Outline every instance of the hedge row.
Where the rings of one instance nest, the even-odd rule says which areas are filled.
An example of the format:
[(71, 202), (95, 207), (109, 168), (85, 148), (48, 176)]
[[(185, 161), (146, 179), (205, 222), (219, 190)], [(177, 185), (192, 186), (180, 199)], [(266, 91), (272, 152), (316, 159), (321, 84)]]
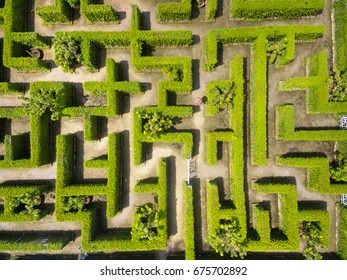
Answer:
[(98, 220), (99, 210), (97, 205), (91, 205), (87, 211), (83, 211), (79, 213), (64, 213), (64, 215), (61, 214), (56, 218), (60, 221), (78, 221), (82, 223), (82, 249), (86, 252), (109, 251), (123, 251), (162, 250), (166, 248), (168, 235), (167, 212), (167, 201), (168, 197), (167, 182), (167, 174), (168, 170), (167, 163), (167, 159), (161, 159), (159, 163), (158, 178), (158, 184), (147, 184), (141, 181), (135, 186), (135, 192), (139, 193), (146, 192), (155, 193), (157, 196), (159, 216), (159, 220), (158, 235), (151, 240), (134, 240), (131, 235), (130, 230), (126, 229), (115, 232), (116, 231), (100, 231)]
[[(59, 135), (57, 138), (57, 178), (56, 182), (57, 187), (56, 191), (59, 203), (63, 201), (62, 197), (71, 196), (98, 195), (106, 195), (107, 199), (106, 214), (107, 218), (111, 218), (115, 216), (117, 212), (121, 210), (121, 199), (122, 195), (120, 178), (121, 170), (120, 156), (121, 144), (120, 134), (110, 134), (108, 140), (108, 160), (94, 159), (90, 160), (85, 163), (85, 167), (98, 168), (107, 168), (107, 184), (103, 183), (75, 184), (73, 176), (75, 162), (74, 155), (74, 141), (75, 135)], [(63, 216), (61, 210), (57, 215), (59, 216)]]
[(254, 77), (252, 85), (251, 106), (251, 120), (250, 125), (251, 133), (250, 137), (251, 147), (251, 163), (254, 165), (265, 166), (267, 159), (267, 135), (268, 131), (267, 124), (267, 55), (264, 49), (266, 49), (267, 40), (263, 37), (259, 36), (253, 44), (253, 54), (252, 58), (253, 62), (253, 73)]
[(300, 210), (298, 213), (298, 217), (299, 221), (309, 221), (316, 222), (318, 223), (321, 230), (322, 242), (323, 248), (325, 248), (329, 246), (330, 242), (330, 228), (331, 224), (330, 217), (330, 213), (326, 211), (322, 210), (314, 209), (310, 209), (308, 210)]
[(5, 251), (26, 251), (30, 252), (39, 251), (54, 251), (63, 249), (67, 243), (69, 243), (73, 238), (72, 234), (61, 233), (64, 235), (51, 235), (45, 236), (44, 242), (42, 242), (42, 234), (39, 233), (41, 232), (29, 233), (15, 232), (8, 232), (0, 234), (0, 250)]
[(207, 133), (206, 140), (207, 159), (207, 163), (212, 166), (217, 164), (218, 158), (217, 152), (218, 150), (217, 145), (218, 147), (218, 142), (231, 142), (235, 140), (236, 138), (233, 132), (231, 131), (211, 131)]
[[(110, 117), (122, 114), (121, 97), (121, 93), (142, 93), (141, 85), (137, 82), (120, 81), (120, 66), (111, 58), (106, 58), (106, 82), (85, 82), (83, 85), (84, 90), (88, 92), (91, 95), (97, 96), (106, 93), (107, 103), (107, 107), (92, 107), (70, 108), (64, 111), (66, 112), (64, 113), (71, 112), (68, 114), (72, 117), (77, 116), (101, 116)], [(83, 110), (85, 113), (83, 114)]]
[(297, 18), (305, 16), (314, 16), (323, 11), (325, 1), (323, 0), (312, 1), (292, 0), (287, 1), (285, 0), (265, 0), (261, 1), (257, 0), (250, 1), (246, 0), (233, 0), (231, 6), (231, 17), (238, 18), (242, 18), (256, 20), (264, 20), (268, 18), (277, 18), (290, 19)]
[[(134, 137), (133, 135), (134, 143), (134, 164), (139, 165), (143, 162), (144, 158), (143, 144), (148, 143), (153, 143), (157, 142), (168, 143), (183, 143), (183, 157), (190, 158), (192, 154), (194, 145), (193, 136), (191, 132), (165, 132), (161, 133), (159, 137), (154, 139), (146, 137), (143, 133), (143, 121), (141, 117), (139, 117), (138, 112), (157, 112), (159, 108), (153, 107), (143, 107), (139, 108), (135, 108), (133, 117), (134, 121)], [(188, 107), (190, 108), (189, 112), (187, 109), (188, 116), (192, 116), (193, 112), (192, 107)]]
[(18, 94), (22, 94), (24, 89), (23, 85), (19, 84), (10, 83), (6, 82), (0, 82), (0, 96), (7, 95)]
[(5, 35), (3, 51), (3, 60), (4, 66), (10, 68), (14, 68), (20, 71), (49, 71), (49, 65), (42, 61), (35, 58), (30, 57), (26, 52), (33, 48), (38, 48), (42, 49), (49, 48), (49, 42), (47, 38), (42, 37), (36, 33), (32, 32), (15, 32), (10, 32)]
[(347, 112), (346, 102), (337, 102), (329, 101), (329, 80), (328, 82), (329, 74), (327, 56), (327, 54), (323, 51), (319, 53), (308, 58), (306, 63), (307, 75), (306, 77), (294, 77), (280, 83), (278, 90), (280, 91), (307, 90), (306, 101), (306, 112), (310, 114), (342, 113)]
[(330, 182), (330, 177), (329, 162), (328, 158), (324, 157), (318, 157), (308, 154), (306, 155), (304, 154), (300, 156), (301, 157), (288, 155), (280, 156), (276, 157), (276, 164), (282, 166), (289, 166), (299, 168), (305, 168), (307, 171), (307, 189), (311, 191), (316, 191), (320, 193), (327, 194), (341, 194), (347, 192), (347, 184), (336, 184)]
[[(287, 26), (266, 26), (254, 27), (232, 28), (209, 30), (205, 43), (205, 50), (206, 60), (205, 69), (212, 71), (218, 62), (218, 43), (225, 44), (252, 43), (260, 36), (264, 38), (278, 39), (286, 36), (290, 38), (294, 35), (295, 41), (303, 41), (314, 40), (322, 36), (325, 32), (325, 26), (313, 25), (308, 26), (302, 25), (289, 25)], [(290, 53), (294, 53), (291, 50)], [(264, 47), (264, 52), (266, 51)]]
[(347, 68), (347, 13), (346, 9), (347, 1), (345, 0), (340, 0), (333, 3), (334, 12), (335, 28), (335, 55), (335, 65), (337, 70), (344, 72)]
[(184, 184), (184, 208), (185, 230), (185, 259), (188, 260), (194, 260), (195, 258), (195, 238), (194, 217), (193, 196), (193, 191), (192, 186), (188, 185), (186, 181)]
[(94, 141), (99, 139), (100, 138), (99, 119), (97, 116), (86, 116), (84, 120), (84, 140), (87, 141)]
[(158, 20), (159, 22), (172, 21), (189, 21), (191, 16), (192, 8), (192, 0), (182, 0), (182, 2), (180, 3), (159, 3), (157, 6), (157, 14)]
[[(254, 190), (262, 193), (273, 194), (277, 194), (279, 202), (279, 214), (281, 218), (280, 221), (279, 229), (282, 230), (285, 236), (278, 235), (280, 236), (273, 235), (271, 239), (260, 239), (260, 241), (254, 240), (249, 243), (249, 250), (256, 250), (266, 251), (277, 250), (297, 250), (299, 245), (298, 218), (298, 210), (296, 186), (288, 183), (264, 182), (253, 182), (252, 187)], [(260, 217), (256, 217), (256, 228), (259, 232), (260, 236), (264, 235), (264, 232), (268, 234), (271, 228), (268, 229), (264, 226), (270, 226), (268, 216), (264, 215), (266, 213), (261, 213), (265, 220), (260, 222)], [(258, 230), (258, 225), (260, 226)]]
[(40, 185), (0, 185), (0, 197), (4, 198), (5, 201), (4, 206), (4, 212), (0, 213), (0, 221), (5, 222), (27, 222), (36, 221), (40, 219), (47, 214), (51, 214), (52, 213), (51, 209), (47, 206), (41, 206), (41, 211), (38, 216), (33, 216), (23, 212), (17, 213), (10, 209), (10, 205), (9, 204), (11, 199), (18, 197), (28, 192), (35, 192), (39, 194), (43, 194), (48, 192), (52, 190), (52, 186), (49, 184), (44, 184)]
[(317, 128), (316, 130), (305, 129), (301, 129), (295, 128), (295, 109), (294, 105), (281, 105), (276, 107), (277, 116), (276, 119), (277, 124), (276, 133), (276, 137), (278, 140), (293, 141), (342, 141), (347, 139), (347, 130), (329, 129), (321, 129)]
[(27, 141), (28, 143), (28, 138), (29, 134), (27, 133), (23, 133), (25, 134), (11, 135), (5, 135), (4, 140), (4, 161), (12, 161), (25, 158), (27, 155), (27, 149), (30, 147), (26, 147)]
[(215, 21), (218, 5), (218, 0), (208, 0), (207, 3), (205, 16), (205, 20), (208, 22), (213, 22)]
[(111, 5), (102, 4), (93, 4), (97, 1), (95, 0), (81, 0), (80, 5), (80, 10), (82, 15), (86, 18), (88, 23), (101, 22), (113, 22), (118, 23), (121, 21), (120, 20), (116, 12), (112, 7)]
[(71, 10), (69, 4), (64, 0), (54, 0), (54, 5), (50, 6), (40, 6), (35, 9), (35, 13), (42, 18), (43, 22), (48, 25), (50, 24), (63, 23), (70, 23), (71, 21)]
[(344, 260), (346, 260), (347, 258), (347, 208), (341, 205), (338, 205), (338, 238), (338, 253), (340, 257)]

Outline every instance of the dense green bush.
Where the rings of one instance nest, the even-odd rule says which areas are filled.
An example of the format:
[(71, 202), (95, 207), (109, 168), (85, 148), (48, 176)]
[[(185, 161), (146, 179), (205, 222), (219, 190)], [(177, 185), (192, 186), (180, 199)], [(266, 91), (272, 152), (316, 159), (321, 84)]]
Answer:
[(213, 81), (208, 84), (206, 92), (207, 94), (207, 100), (206, 107), (208, 116), (213, 116), (217, 113), (225, 109), (233, 107), (233, 101), (236, 89), (236, 84), (232, 81)]
[(158, 234), (159, 214), (156, 205), (146, 204), (144, 206), (136, 208), (135, 213), (133, 217), (132, 228), (131, 234), (133, 239), (146, 240), (151, 240)]
[(143, 132), (144, 136), (149, 138), (152, 139), (160, 138), (160, 134), (165, 132), (170, 129), (173, 125), (173, 118), (169, 116), (166, 116), (159, 112), (154, 112), (138, 111), (139, 116), (142, 120), (146, 120), (143, 123)]
[(76, 40), (67, 33), (64, 32), (56, 35), (53, 40), (54, 42), (54, 60), (56, 64), (62, 67), (63, 71), (68, 72), (73, 72), (73, 65), (78, 62), (82, 64), (81, 42)]

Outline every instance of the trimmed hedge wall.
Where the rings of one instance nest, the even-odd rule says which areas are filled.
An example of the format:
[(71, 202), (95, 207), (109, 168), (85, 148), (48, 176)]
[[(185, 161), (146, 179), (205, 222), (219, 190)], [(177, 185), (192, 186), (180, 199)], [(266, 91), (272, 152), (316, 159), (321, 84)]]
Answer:
[(40, 6), (35, 9), (35, 13), (42, 18), (43, 22), (48, 25), (52, 24), (61, 23), (70, 23), (71, 21), (71, 10), (69, 4), (64, 0), (54, 0), (54, 5), (52, 6)]
[(157, 17), (159, 22), (172, 21), (184, 21), (182, 22), (190, 21), (191, 14), (192, 10), (192, 0), (182, 0), (182, 2), (180, 3), (161, 3), (157, 4)]
[(10, 185), (4, 184), (0, 185), (0, 197), (4, 198), (5, 201), (4, 206), (4, 211), (0, 215), (0, 221), (5, 222), (29, 222), (36, 221), (40, 219), (47, 214), (52, 214), (50, 208), (46, 206), (41, 206), (41, 211), (38, 216), (36, 216), (21, 212), (17, 213), (10, 209), (9, 201), (13, 198), (18, 197), (28, 192), (34, 192), (39, 194), (43, 194), (48, 192), (52, 190), (51, 184), (47, 184), (37, 185)]
[(62, 236), (54, 236), (56, 235), (45, 236), (45, 240), (43, 244), (42, 240), (42, 236), (39, 232), (31, 233), (23, 233), (15, 231), (10, 234), (8, 232), (4, 233), (0, 233), (0, 251), (26, 251), (30, 252), (39, 251), (54, 251), (63, 249), (67, 243), (69, 243), (73, 238), (72, 234), (67, 234), (65, 231)]
[(305, 77), (294, 77), (280, 83), (278, 90), (281, 92), (297, 90), (307, 90), (306, 99), (306, 112), (309, 114), (324, 114), (329, 113), (334, 114), (347, 112), (347, 102), (339, 102), (329, 101), (329, 70), (327, 56), (326, 52), (323, 51), (308, 58), (306, 62), (307, 76)]
[(218, 0), (208, 0), (207, 3), (205, 17), (206, 22), (214, 22), (215, 20), (218, 7)]
[(256, 20), (263, 20), (276, 17), (276, 18), (291, 19), (297, 18), (305, 16), (314, 16), (323, 11), (325, 1), (323, 0), (308, 1), (298, 0), (240, 0), (232, 0), (231, 3), (231, 13), (230, 17), (238, 18), (242, 18)]
[(194, 217), (193, 196), (193, 191), (192, 186), (188, 185), (187, 182), (184, 182), (184, 209), (185, 231), (185, 259), (188, 260), (194, 260), (195, 258), (195, 236)]
[(280, 156), (276, 157), (276, 164), (282, 166), (287, 166), (299, 168), (305, 168), (307, 171), (307, 189), (311, 191), (316, 191), (320, 193), (327, 194), (338, 194), (347, 193), (347, 184), (338, 184), (330, 182), (330, 177), (329, 162), (328, 158), (324, 157), (318, 157), (307, 154), (306, 156), (304, 155), (300, 156), (300, 157), (288, 155)]
[(335, 41), (335, 65), (337, 70), (344, 72), (347, 68), (347, 12), (346, 8), (347, 2), (346, 0), (341, 0), (337, 1), (334, 1), (333, 6), (334, 10), (335, 30), (335, 35), (334, 33)]
[(338, 211), (338, 253), (340, 257), (344, 260), (346, 260), (347, 258), (347, 208), (342, 206), (343, 205), (337, 205)]
[(316, 128), (316, 130), (304, 129), (299, 129), (295, 128), (295, 109), (294, 105), (280, 105), (276, 107), (276, 139), (280, 140), (291, 141), (340, 141), (347, 140), (347, 130), (333, 129), (323, 129)]
[(80, 10), (82, 15), (86, 18), (88, 23), (101, 22), (112, 22), (119, 23), (120, 21), (118, 16), (115, 10), (113, 9), (111, 5), (101, 4), (93, 4), (97, 1), (95, 0), (81, 0), (80, 5)]

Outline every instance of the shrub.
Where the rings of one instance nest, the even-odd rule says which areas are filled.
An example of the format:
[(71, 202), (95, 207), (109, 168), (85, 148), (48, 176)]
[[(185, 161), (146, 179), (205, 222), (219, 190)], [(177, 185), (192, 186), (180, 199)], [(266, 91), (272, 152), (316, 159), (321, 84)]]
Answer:
[(136, 208), (134, 217), (133, 218), (133, 224), (131, 234), (134, 239), (146, 240), (150, 240), (157, 235), (157, 229), (159, 222), (159, 216), (158, 211), (155, 205), (145, 204), (144, 206)]
[(337, 182), (347, 182), (347, 160), (341, 153), (337, 153), (336, 159), (332, 164), (330, 167), (330, 174), (332, 179)]
[(15, 197), (9, 200), (9, 210), (12, 212), (16, 211), (21, 205), (23, 205), (25, 209), (22, 213), (24, 213), (33, 216), (34, 219), (39, 219), (40, 217), (39, 212), (40, 214), (40, 208), (39, 210), (36, 206), (40, 205), (42, 201), (39, 193), (34, 191), (35, 192), (27, 192), (18, 197)]
[(215, 234), (211, 234), (209, 238), (209, 242), (216, 252), (223, 256), (226, 254), (230, 254), (230, 257), (240, 257), (242, 260), (247, 254), (245, 245), (245, 241), (240, 233), (240, 227), (237, 218), (233, 218), (229, 220), (221, 220), (219, 228)]
[(337, 70), (334, 74), (329, 77), (329, 89), (330, 93), (329, 100), (339, 102), (343, 102), (347, 101), (347, 93), (346, 95), (347, 87), (347, 72), (341, 72)]
[(323, 256), (319, 254), (317, 250), (317, 247), (323, 247), (323, 243), (322, 242), (323, 238), (321, 234), (321, 229), (317, 223), (308, 221), (308, 222), (304, 221), (301, 225), (301, 235), (306, 241), (306, 245), (303, 251), (303, 256), (308, 260), (321, 260)]
[(235, 93), (235, 87), (236, 89), (235, 83), (231, 81), (226, 83), (222, 85), (214, 84), (210, 87), (208, 87), (207, 93), (208, 97), (207, 101), (207, 105), (211, 105), (217, 109), (218, 111), (222, 111), (228, 107), (232, 107)]
[(81, 212), (83, 209), (85, 204), (85, 200), (84, 196), (75, 196), (73, 197), (64, 197), (61, 207), (61, 209), (67, 212), (74, 211)]
[(45, 112), (49, 111), (51, 114), (51, 120), (55, 121), (56, 120), (60, 119), (62, 112), (62, 105), (57, 102), (56, 93), (55, 91), (51, 90), (40, 89), (39, 92), (35, 92), (34, 94), (31, 94), (30, 98), (24, 97), (19, 98), (27, 102), (23, 104), (27, 114), (31, 114), (37, 116), (42, 116)]
[(82, 59), (80, 43), (81, 42), (77, 41), (66, 32), (63, 32), (57, 35), (53, 38), (55, 50), (54, 55), (54, 59), (57, 65), (61, 66), (64, 72), (73, 72), (73, 65), (77, 62), (82, 63)]
[(149, 113), (145, 111), (138, 111), (139, 117), (140, 117), (145, 120), (146, 120), (143, 126), (143, 134), (147, 137), (153, 139), (159, 138), (161, 133), (165, 132), (173, 126), (173, 121), (172, 117), (166, 116), (159, 112)]

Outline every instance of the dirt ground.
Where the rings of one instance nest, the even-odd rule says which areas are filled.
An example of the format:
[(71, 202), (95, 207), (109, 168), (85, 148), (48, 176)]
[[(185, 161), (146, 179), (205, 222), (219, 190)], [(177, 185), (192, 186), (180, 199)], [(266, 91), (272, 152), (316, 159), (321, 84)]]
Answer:
[[(268, 74), (268, 135), (269, 159), (266, 167), (254, 167), (247, 158), (247, 206), (250, 210), (252, 204), (262, 201), (268, 201), (270, 205), (272, 227), (278, 227), (278, 204), (276, 195), (264, 195), (251, 191), (248, 187), (252, 180), (268, 177), (295, 177), (299, 201), (326, 201), (326, 209), (331, 215), (331, 238), (330, 247), (323, 251), (330, 252), (336, 251), (336, 221), (335, 204), (340, 198), (307, 191), (306, 186), (306, 172), (300, 169), (275, 166), (275, 156), (295, 151), (299, 152), (320, 151), (332, 156), (334, 143), (302, 142), (283, 142), (275, 139), (275, 107), (280, 104), (291, 103), (295, 105), (295, 114), (297, 125), (305, 127), (337, 127), (337, 122), (333, 116), (326, 115), (308, 116), (305, 112), (305, 92), (278, 93), (277, 89), (279, 82), (294, 76), (305, 76), (305, 58), (324, 49), (332, 59), (331, 3), (327, 0), (324, 12), (316, 17), (289, 21), (271, 20), (260, 22), (228, 21), (229, 1), (221, 1), (224, 5), (215, 23), (205, 23), (205, 10), (194, 8), (193, 19), (191, 23), (158, 23), (156, 16), (156, 4), (160, 2), (173, 2), (168, 0), (133, 0), (121, 1), (105, 0), (104, 3), (112, 5), (119, 13), (122, 19), (121, 24), (98, 24), (88, 25), (83, 17), (77, 11), (72, 25), (43, 26), (41, 18), (30, 12), (28, 31), (34, 31), (44, 36), (53, 37), (55, 32), (76, 30), (101, 31), (118, 31), (129, 30), (130, 26), (131, 5), (136, 4), (144, 14), (144, 28), (155, 30), (191, 30), (196, 42), (189, 48), (156, 49), (155, 55), (191, 56), (193, 61), (194, 91), (189, 95), (181, 98), (182, 104), (194, 105), (194, 100), (205, 95), (206, 87), (209, 81), (229, 79), (229, 63), (236, 54), (240, 54), (250, 60), (250, 46), (240, 45), (225, 46), (221, 55), (223, 63), (212, 72), (204, 71), (205, 56), (204, 41), (210, 29), (231, 27), (298, 24), (324, 24), (327, 30), (324, 36), (315, 42), (296, 45), (295, 60), (282, 70), (274, 69), (270, 64)], [(65, 73), (53, 63), (50, 73), (22, 73), (12, 69), (5, 69), (4, 80), (15, 83), (28, 83), (36, 81), (67, 81), (80, 84), (77, 89), (82, 95), (82, 83), (88, 81), (104, 81), (106, 76), (105, 57), (110, 57), (121, 63), (123, 77), (130, 81), (136, 81), (148, 84), (144, 95), (133, 95), (125, 98), (129, 105), (126, 112), (120, 118), (109, 118), (105, 126), (104, 136), (97, 142), (84, 142), (83, 137), (83, 119), (72, 119), (62, 118), (60, 134), (77, 133), (79, 147), (78, 174), (80, 180), (87, 179), (106, 178), (106, 170), (94, 169), (83, 169), (83, 160), (107, 154), (107, 133), (122, 132), (128, 141), (124, 151), (129, 154), (123, 160), (122, 164), (130, 167), (126, 184), (130, 186), (125, 191), (122, 212), (106, 222), (108, 228), (122, 228), (131, 227), (131, 219), (136, 207), (147, 202), (153, 202), (153, 196), (145, 194), (135, 194), (134, 190), (137, 180), (157, 176), (157, 165), (160, 157), (170, 157), (170, 189), (169, 208), (170, 238), (167, 250), (157, 253), (157, 258), (164, 258), (168, 255), (184, 251), (183, 183), (187, 176), (187, 161), (182, 156), (182, 147), (176, 144), (154, 144), (151, 158), (139, 166), (135, 166), (133, 160), (133, 108), (157, 104), (157, 82), (166, 78), (162, 73), (137, 73), (131, 63), (130, 50), (108, 49), (100, 57), (101, 68), (95, 73), (89, 73), (83, 68), (78, 68), (74, 74)], [(206, 131), (229, 127), (227, 115), (222, 113), (214, 119), (205, 116), (204, 104), (197, 109), (192, 118), (185, 118), (176, 129), (187, 129), (196, 131), (195, 136), (198, 153), (194, 159), (197, 163), (197, 170), (191, 183), (198, 197), (196, 208), (196, 245), (198, 251), (211, 249), (206, 242), (206, 181), (216, 178), (223, 178), (224, 199), (230, 198), (229, 182), (230, 172), (229, 167), (230, 157), (227, 145), (223, 145), (223, 158), (213, 167), (206, 165)], [(54, 183), (56, 176), (56, 163), (34, 169), (0, 169), (0, 182), (43, 179)], [(58, 223), (53, 216), (48, 216), (36, 223), (0, 223), (0, 230), (43, 230), (63, 230), (78, 231), (81, 226), (77, 223)], [(29, 121), (19, 120), (10, 123), (11, 135), (29, 130)], [(15, 98), (0, 96), (0, 106), (19, 106), (20, 102)], [(79, 237), (64, 249), (64, 253), (79, 253)], [(32, 3), (32, 10), (38, 6), (52, 4), (54, 0), (37, 0)], [(44, 52), (44, 61), (53, 61), (53, 48)], [(246, 77), (249, 83), (251, 69), (248, 62)], [(248, 212), (248, 225), (252, 225), (252, 213)], [(249, 92), (247, 92), (247, 116), (249, 116)], [(3, 152), (3, 144), (0, 142), (0, 157)], [(250, 156), (249, 145), (245, 145)], [(247, 127), (249, 128), (249, 117), (247, 117)], [(248, 130), (246, 139), (250, 139)]]

